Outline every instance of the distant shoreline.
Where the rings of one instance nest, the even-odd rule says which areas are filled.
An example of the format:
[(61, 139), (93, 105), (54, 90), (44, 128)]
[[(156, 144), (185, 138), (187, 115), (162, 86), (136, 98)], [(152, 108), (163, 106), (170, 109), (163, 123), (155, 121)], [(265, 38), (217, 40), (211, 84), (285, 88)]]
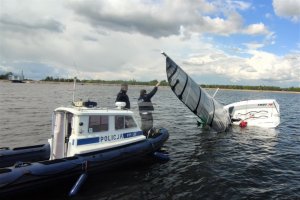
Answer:
[[(240, 89), (227, 89), (223, 88), (225, 89), (220, 88), (220, 90), (236, 91), (252, 92), (267, 92), (282, 93), (289, 93), (293, 94), (292, 93), (296, 94), (300, 94), (300, 92), (294, 91), (281, 91), (277, 90), (279, 91), (275, 90), (256, 90)], [(204, 88), (207, 89), (218, 89), (216, 88)]]
[[(252, 92), (268, 92), (281, 93), (296, 94), (300, 94), (300, 92), (296, 91), (292, 91), (276, 90), (258, 90), (244, 89), (226, 88), (219, 88), (221, 90), (235, 91)], [(67, 82), (49, 81), (39, 81), (29, 80), (25, 80), (24, 83), (26, 84), (30, 83), (35, 84), (73, 84), (73, 82)], [(76, 84), (85, 85), (106, 85), (117, 86), (121, 84), (117, 83), (83, 83), (79, 82)], [(207, 90), (209, 89), (216, 90), (217, 88), (218, 87), (205, 87), (203, 88)], [(149, 85), (129, 84), (131, 86), (152, 86), (150, 85)], [(11, 81), (7, 80), (0, 79), (0, 83), (3, 82), (9, 83)], [(167, 86), (159, 86), (162, 87), (169, 87)]]

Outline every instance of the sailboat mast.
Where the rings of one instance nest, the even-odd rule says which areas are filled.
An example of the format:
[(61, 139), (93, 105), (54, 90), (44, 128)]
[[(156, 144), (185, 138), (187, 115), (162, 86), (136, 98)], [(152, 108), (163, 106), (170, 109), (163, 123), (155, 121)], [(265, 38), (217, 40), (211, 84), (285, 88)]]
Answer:
[(75, 100), (75, 95), (76, 85), (76, 81), (77, 77), (74, 77), (74, 81), (73, 90), (73, 103)]

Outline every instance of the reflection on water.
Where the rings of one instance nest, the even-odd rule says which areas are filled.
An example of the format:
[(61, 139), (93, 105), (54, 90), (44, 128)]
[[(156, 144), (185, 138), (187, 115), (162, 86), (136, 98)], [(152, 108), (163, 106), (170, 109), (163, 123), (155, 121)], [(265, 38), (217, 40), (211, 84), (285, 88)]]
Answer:
[[(89, 177), (82, 190), (75, 199), (272, 199), (296, 199), (300, 197), (300, 131), (300, 113), (299, 109), (300, 95), (294, 94), (259, 92), (227, 91), (220, 90), (215, 98), (226, 104), (247, 99), (274, 98), (280, 103), (281, 117), (281, 125), (275, 129), (249, 128), (232, 127), (230, 131), (218, 134), (209, 130), (204, 130), (197, 128), (196, 118), (175, 96), (168, 87), (160, 87), (157, 93), (152, 100), (155, 110), (153, 114), (155, 127), (166, 127), (169, 131), (170, 137), (165, 146), (170, 155), (171, 161), (164, 163), (150, 163), (146, 162), (139, 165), (129, 166), (103, 174), (98, 177)], [(13, 147), (45, 143), (50, 136), (51, 128), (51, 116), (53, 109), (59, 106), (71, 104), (73, 84), (13, 84), (0, 82), (0, 119), (1, 123), (0, 134), (0, 146), (8, 146)], [(93, 101), (97, 101), (101, 107), (113, 107), (116, 95), (119, 90), (119, 86), (84, 85), (77, 85), (76, 99), (84, 97)], [(130, 86), (128, 93), (136, 118), (139, 119), (137, 101), (140, 89), (149, 90), (153, 87)], [(65, 195), (53, 193), (49, 196), (43, 196), (43, 199), (65, 199)]]

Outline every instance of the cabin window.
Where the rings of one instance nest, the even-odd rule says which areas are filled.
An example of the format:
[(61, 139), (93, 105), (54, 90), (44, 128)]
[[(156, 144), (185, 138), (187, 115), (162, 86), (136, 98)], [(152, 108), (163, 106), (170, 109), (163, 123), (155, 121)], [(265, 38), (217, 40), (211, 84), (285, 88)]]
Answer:
[(137, 127), (137, 125), (134, 120), (132, 116), (115, 116), (115, 129), (117, 130), (126, 128), (130, 128)]
[(89, 116), (89, 127), (88, 131), (91, 133), (92, 132), (97, 132), (108, 131), (108, 116)]

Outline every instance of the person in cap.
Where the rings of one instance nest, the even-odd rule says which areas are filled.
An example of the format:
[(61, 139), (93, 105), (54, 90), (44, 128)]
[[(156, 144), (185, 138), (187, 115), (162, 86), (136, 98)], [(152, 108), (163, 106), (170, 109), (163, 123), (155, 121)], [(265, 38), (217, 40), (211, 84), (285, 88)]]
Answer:
[(154, 111), (154, 109), (151, 99), (156, 93), (160, 84), (160, 82), (158, 82), (151, 92), (147, 93), (148, 92), (144, 89), (140, 90), (140, 95), (138, 99), (138, 103), (139, 113), (141, 117), (141, 128), (145, 135), (153, 126), (153, 120), (152, 111)]
[(122, 85), (121, 83), (121, 88), (119, 93), (117, 95), (115, 102), (124, 102), (126, 103), (125, 107), (126, 109), (130, 109), (130, 103), (129, 98), (127, 94), (128, 89), (128, 85), (127, 83), (123, 83)]

